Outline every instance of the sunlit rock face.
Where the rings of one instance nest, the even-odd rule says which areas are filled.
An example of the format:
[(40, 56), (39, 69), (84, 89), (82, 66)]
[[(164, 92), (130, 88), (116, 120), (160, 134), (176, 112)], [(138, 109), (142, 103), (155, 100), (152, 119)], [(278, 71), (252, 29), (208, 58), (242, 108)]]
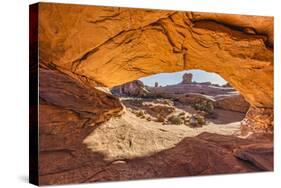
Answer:
[(273, 109), (269, 108), (257, 108), (251, 107), (247, 113), (246, 116), (245, 121), (245, 125), (246, 123), (247, 127), (256, 132), (259, 132), (265, 130), (271, 132), (273, 132), (273, 127), (274, 123), (273, 114), (274, 114)]
[(136, 9), (71, 5), (43, 4), (40, 8), (40, 58), (46, 62), (50, 62), (62, 68), (96, 81), (106, 86), (111, 87), (137, 79), (141, 77), (162, 72), (172, 72), (190, 69), (200, 69), (218, 73), (242, 94), (251, 105), (259, 107), (273, 108), (273, 51), (272, 47), (273, 25), (273, 18), (269, 17), (231, 15), (198, 13), (174, 11)]
[(163, 72), (172, 72), (190, 69), (200, 69), (218, 73), (242, 94), (253, 107), (264, 108), (273, 108), (273, 17), (231, 15), (153, 10), (104, 7), (72, 5), (46, 4), (41, 4), (39, 13), (40, 25), (39, 37), (40, 41), (40, 60), (46, 62), (97, 82), (104, 86), (111, 87), (135, 80), (141, 77)]
[(220, 99), (216, 101), (215, 106), (216, 107), (223, 109), (226, 109), (239, 112), (246, 113), (248, 111), (249, 107), (249, 103), (246, 102), (244, 98), (240, 95), (232, 95), (234, 96), (225, 97)]
[(145, 97), (150, 93), (146, 88), (142, 81), (138, 80), (136, 80), (119, 86), (113, 87), (111, 90), (112, 93), (117, 95), (120, 96), (126, 96), (141, 97)]

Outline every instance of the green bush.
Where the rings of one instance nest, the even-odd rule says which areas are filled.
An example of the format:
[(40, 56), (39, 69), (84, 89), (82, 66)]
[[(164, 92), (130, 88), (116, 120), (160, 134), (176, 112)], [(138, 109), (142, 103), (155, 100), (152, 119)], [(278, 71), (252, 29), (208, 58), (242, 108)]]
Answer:
[(196, 117), (197, 119), (198, 124), (203, 125), (207, 124), (206, 123), (205, 118), (202, 116), (198, 116)]
[(144, 117), (144, 112), (142, 111), (138, 111), (136, 114), (137, 117)]
[(203, 102), (196, 103), (191, 106), (196, 110), (198, 110), (206, 112), (209, 114), (212, 114), (214, 111), (214, 107), (213, 102), (209, 101), (201, 101)]
[(214, 111), (214, 107), (213, 102), (209, 101), (208, 101), (205, 107), (205, 111), (210, 114), (212, 114)]
[(177, 116), (173, 115), (169, 117), (168, 120), (171, 124), (179, 125), (182, 124), (182, 118), (181, 120), (180, 116)]

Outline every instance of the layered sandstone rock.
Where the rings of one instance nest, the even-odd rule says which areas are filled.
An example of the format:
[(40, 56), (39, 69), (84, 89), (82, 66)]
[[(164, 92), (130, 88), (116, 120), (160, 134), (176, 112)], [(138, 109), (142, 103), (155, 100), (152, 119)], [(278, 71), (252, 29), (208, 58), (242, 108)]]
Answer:
[(158, 88), (150, 88), (151, 96), (155, 95), (156, 96), (165, 97), (173, 99), (178, 101), (183, 104), (188, 105), (192, 105), (197, 103), (206, 102), (210, 102), (217, 108), (233, 111), (245, 113), (247, 112), (250, 106), (248, 102), (233, 88), (231, 87), (219, 86), (204, 82), (205, 83), (195, 83), (187, 82), (184, 77), (183, 80), (180, 84), (171, 85)]
[(270, 131), (268, 132), (273, 132), (273, 128), (274, 122), (273, 113), (274, 115), (273, 109), (269, 108), (257, 108), (251, 107), (247, 113), (245, 118), (243, 128), (249, 129), (249, 131), (259, 132)]
[[(272, 161), (273, 154), (270, 149), (270, 143), (272, 146), (272, 140), (266, 140), (268, 144), (262, 144), (265, 140), (254, 139), (241, 139), (236, 137), (207, 133), (203, 133), (195, 137), (188, 137), (184, 139), (174, 147), (146, 157), (140, 157), (132, 159), (121, 159), (113, 161), (104, 161), (99, 154), (92, 152), (92, 154), (84, 156), (88, 151), (79, 155), (75, 150), (66, 151), (62, 150), (56, 150), (57, 156), (51, 155), (52, 153), (45, 152), (52, 161), (49, 165), (48, 172), (40, 176), (41, 183), (46, 185), (53, 184), (71, 183), (92, 182), (126, 180), (151, 178), (172, 177), (202, 175), (217, 174), (254, 172), (261, 171), (272, 171), (273, 162)], [(259, 156), (251, 157), (251, 155), (256, 152)], [(261, 144), (258, 148), (251, 143)], [(54, 170), (55, 164), (61, 164)], [(77, 163), (81, 163), (79, 167)]]
[(209, 96), (214, 99), (221, 98), (224, 96), (228, 96), (237, 95), (238, 93), (234, 88), (230, 87), (227, 88), (219, 86), (215, 86), (211, 84), (199, 83), (193, 83), (185, 84), (179, 83), (179, 84), (163, 86), (164, 87), (150, 87), (149, 89), (152, 95), (157, 95), (171, 97), (181, 96), (187, 94), (199, 94)]
[(209, 102), (213, 103), (216, 101), (210, 97), (209, 97), (205, 95), (194, 93), (189, 93), (184, 95), (183, 95), (179, 97), (178, 96), (176, 100), (180, 102), (185, 105), (192, 105), (198, 103), (205, 102)]
[(149, 93), (149, 92), (146, 88), (144, 84), (139, 80), (136, 80), (122, 85), (121, 86), (117, 86), (111, 89), (112, 93), (113, 93), (120, 96), (127, 96), (140, 97), (144, 97), (148, 95)]
[(239, 95), (233, 95), (231, 96), (223, 97), (220, 99), (216, 100), (216, 102), (214, 104), (215, 107), (227, 110), (235, 111), (245, 113), (247, 112), (250, 106), (248, 102), (246, 102), (243, 96)]
[[(123, 108), (120, 102), (116, 97), (98, 90), (82, 81), (68, 75), (57, 70), (46, 69), (46, 67), (39, 70), (40, 83), (39, 92), (40, 101), (39, 108), (39, 165), (40, 184), (65, 183), (72, 183), (84, 176), (82, 171), (77, 170), (86, 164), (91, 172), (98, 169), (103, 163), (100, 156), (89, 151), (82, 142), (99, 124), (114, 116), (118, 116)], [(76, 174), (69, 179), (67, 175), (61, 182), (56, 182), (56, 178), (50, 178), (54, 176), (60, 176), (61, 173), (70, 174)]]
[(218, 73), (242, 94), (251, 106), (259, 108), (273, 108), (273, 18), (269, 17), (200, 13), (176, 11), (155, 10), (120, 8), (43, 3), (39, 7), (39, 22), (40, 26), (39, 39), (40, 60), (89, 79), (94, 80), (104, 86), (113, 87), (149, 75), (164, 72), (172, 72), (190, 69), (200, 69)]
[(259, 122), (257, 127), (266, 127), (273, 124), (273, 27), (273, 19), (269, 17), (259, 17), (217, 14), (215, 17), (205, 13), (136, 9), (89, 6), (43, 3), (39, 4), (40, 94), (39, 118), (40, 150), (39, 157), (40, 167), (39, 172), (40, 184), (51, 184), (74, 183), (113, 180), (121, 180), (224, 173), (245, 172), (264, 170), (271, 170), (270, 165), (262, 163), (273, 156), (265, 149), (258, 149), (268, 153), (261, 159), (252, 159), (250, 155), (243, 154), (245, 150), (232, 154), (238, 145), (248, 145), (252, 143), (264, 143), (264, 139), (246, 140), (231, 136), (222, 136), (211, 134), (205, 134), (192, 138), (186, 138), (175, 147), (155, 154), (151, 156), (122, 161), (105, 161), (103, 156), (88, 149), (83, 141), (99, 124), (122, 112), (122, 106), (119, 100), (110, 94), (99, 90), (97, 87), (113, 87), (141, 77), (163, 72), (172, 72), (190, 69), (199, 69), (218, 73), (242, 94), (252, 107), (247, 116), (249, 123), (256, 127), (255, 123)]
[(185, 12), (104, 7), (55, 4), (43, 4), (39, 6), (40, 31), (39, 35), (40, 43), (40, 59), (45, 62), (52, 63), (59, 67), (96, 81), (110, 87), (122, 84), (145, 76), (162, 72), (171, 72), (189, 69), (200, 69), (218, 73), (240, 92), (252, 106), (273, 108), (273, 46), (273, 17), (250, 16), (215, 14)]
[(267, 144), (269, 143), (265, 144), (253, 144), (245, 146), (243, 146), (234, 150), (234, 155), (239, 158), (243, 160), (248, 161), (252, 163), (261, 169), (266, 170), (273, 170), (273, 157), (271, 158), (267, 156), (273, 156), (273, 148), (272, 144)]

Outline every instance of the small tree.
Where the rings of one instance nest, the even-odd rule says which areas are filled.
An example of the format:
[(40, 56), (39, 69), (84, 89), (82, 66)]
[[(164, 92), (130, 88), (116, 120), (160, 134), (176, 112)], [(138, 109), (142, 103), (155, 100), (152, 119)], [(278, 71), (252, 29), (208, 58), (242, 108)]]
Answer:
[(212, 102), (211, 101), (207, 101), (207, 103), (205, 107), (205, 111), (209, 114), (212, 114), (214, 111), (214, 106)]

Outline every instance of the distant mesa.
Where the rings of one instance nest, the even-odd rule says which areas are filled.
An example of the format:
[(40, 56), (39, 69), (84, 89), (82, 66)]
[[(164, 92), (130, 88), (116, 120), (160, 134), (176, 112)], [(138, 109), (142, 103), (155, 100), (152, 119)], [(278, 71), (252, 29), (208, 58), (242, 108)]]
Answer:
[(216, 85), (217, 87), (217, 84), (213, 84), (210, 82), (202, 82), (199, 84), (204, 85)]

